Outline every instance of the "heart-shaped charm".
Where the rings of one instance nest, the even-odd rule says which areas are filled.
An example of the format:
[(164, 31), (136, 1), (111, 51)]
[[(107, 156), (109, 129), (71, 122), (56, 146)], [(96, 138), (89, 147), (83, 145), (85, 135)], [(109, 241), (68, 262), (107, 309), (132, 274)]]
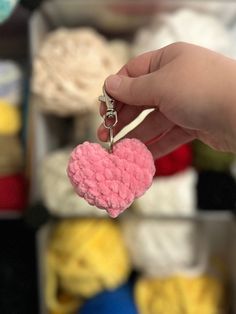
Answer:
[(140, 141), (136, 139), (123, 139), (115, 144), (112, 153), (107, 152), (103, 147), (96, 143), (85, 142), (77, 146), (73, 151), (70, 158), (67, 170), (68, 176), (78, 195), (84, 198), (90, 205), (94, 205), (102, 209), (106, 209), (109, 215), (114, 218), (130, 206), (134, 200), (144, 194), (147, 189), (151, 186), (155, 171), (155, 167), (152, 155), (145, 145)]

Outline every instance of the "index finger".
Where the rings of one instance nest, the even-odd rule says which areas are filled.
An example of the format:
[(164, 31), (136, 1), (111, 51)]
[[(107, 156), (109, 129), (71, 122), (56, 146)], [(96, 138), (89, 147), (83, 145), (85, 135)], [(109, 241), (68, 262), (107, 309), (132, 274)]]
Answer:
[(158, 69), (164, 49), (165, 48), (162, 48), (157, 50), (144, 53), (138, 56), (133, 58), (120, 69), (117, 74), (119, 74), (131, 77), (138, 77), (142, 75), (148, 74)]

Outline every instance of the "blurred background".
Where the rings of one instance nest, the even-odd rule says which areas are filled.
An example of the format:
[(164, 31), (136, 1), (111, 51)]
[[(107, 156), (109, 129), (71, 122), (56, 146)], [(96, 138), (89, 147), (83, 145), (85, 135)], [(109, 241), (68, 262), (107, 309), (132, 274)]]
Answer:
[[(98, 97), (101, 93), (105, 78), (120, 69), (129, 59), (146, 51), (157, 49), (173, 42), (184, 41), (203, 46), (236, 59), (236, 3), (232, 1), (178, 1), (66, 0), (32, 1), (0, 0), (0, 267), (0, 314), (200, 314), (225, 314), (236, 313), (236, 278), (235, 271), (236, 245), (235, 241), (236, 179), (236, 155), (216, 152), (198, 141), (180, 147), (170, 154), (155, 161), (156, 171), (152, 187), (125, 212), (115, 219), (109, 218), (106, 212), (91, 206), (76, 195), (66, 175), (66, 169), (70, 153), (75, 146), (85, 141), (98, 142), (96, 131), (101, 121), (98, 111), (99, 106)], [(116, 138), (119, 138), (142, 121), (149, 112), (144, 112)]]

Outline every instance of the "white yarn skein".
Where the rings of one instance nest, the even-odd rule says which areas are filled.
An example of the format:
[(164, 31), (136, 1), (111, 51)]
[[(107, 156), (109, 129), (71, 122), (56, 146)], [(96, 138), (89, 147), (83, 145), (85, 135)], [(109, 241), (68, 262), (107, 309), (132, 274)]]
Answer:
[(62, 217), (99, 216), (107, 216), (106, 211), (99, 210), (95, 207), (88, 204), (84, 199), (79, 197), (75, 192), (67, 176), (66, 170), (71, 150), (60, 150), (52, 153), (47, 156), (44, 160), (42, 164), (40, 176), (41, 180), (41, 196), (43, 201), (50, 213), (56, 216)]
[(193, 10), (202, 12), (213, 15), (213, 16), (217, 18), (227, 26), (229, 26), (234, 22), (236, 15), (236, 3), (234, 2), (228, 2), (227, 4), (222, 2), (218, 2), (212, 1), (214, 2), (208, 1), (201, 2), (195, 1), (197, 2), (193, 2), (185, 3), (184, 6)]
[(226, 55), (230, 57), (235, 56), (235, 45), (229, 32), (220, 19), (208, 13), (200, 12), (184, 8), (185, 9), (180, 9), (174, 12), (160, 15), (155, 18), (149, 27), (144, 28), (137, 32), (133, 48), (133, 54), (138, 55), (146, 51), (155, 50), (172, 43), (182, 41), (202, 46), (204, 47)]
[(23, 75), (21, 70), (18, 64), (15, 62), (8, 60), (0, 60), (0, 99), (6, 100), (6, 101), (12, 105), (17, 106), (21, 104), (22, 103), (23, 83)]
[(201, 238), (201, 233), (197, 226), (194, 222), (186, 221), (175, 221), (159, 220), (139, 218), (134, 216), (121, 221), (125, 241), (132, 259), (134, 267), (145, 275), (153, 277), (162, 277), (180, 274), (191, 276), (195, 276), (200, 274), (206, 270), (207, 264), (207, 253), (206, 246)]
[(196, 212), (196, 189), (197, 175), (196, 171), (192, 168), (187, 168), (187, 169), (176, 174), (170, 176), (166, 176), (154, 178), (152, 185), (149, 190), (145, 192), (145, 194), (134, 202), (133, 205), (134, 210), (143, 214), (144, 215), (152, 214), (156, 215), (173, 216), (193, 216)]
[(97, 110), (98, 97), (101, 93), (105, 78), (110, 74), (117, 72), (122, 65), (120, 59), (115, 55), (109, 45), (108, 41), (101, 35), (91, 28), (82, 27), (75, 29), (68, 29), (62, 28), (48, 34), (43, 43), (38, 55), (34, 61), (34, 66), (32, 88), (33, 92), (36, 97), (36, 102), (42, 110), (62, 116), (69, 116), (77, 113), (93, 111)]

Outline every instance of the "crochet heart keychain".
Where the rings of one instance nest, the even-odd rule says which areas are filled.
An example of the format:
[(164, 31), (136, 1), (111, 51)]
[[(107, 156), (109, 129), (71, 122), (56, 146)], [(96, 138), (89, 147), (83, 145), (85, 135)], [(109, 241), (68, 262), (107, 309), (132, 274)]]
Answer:
[(134, 200), (144, 194), (147, 189), (151, 186), (153, 177), (155, 173), (155, 167), (153, 158), (150, 152), (142, 142), (136, 139), (130, 139), (126, 138), (114, 143), (113, 128), (118, 122), (117, 113), (115, 109), (115, 100), (110, 97), (103, 87), (103, 95), (99, 97), (99, 100), (106, 103), (107, 110), (103, 117), (103, 124), (105, 128), (109, 129), (109, 149), (108, 151), (99, 144), (86, 142), (77, 146), (72, 152), (68, 165), (67, 172), (71, 182), (74, 187), (77, 194), (85, 199), (90, 205), (94, 205), (99, 208), (107, 210), (108, 214), (114, 218), (130, 206)]

